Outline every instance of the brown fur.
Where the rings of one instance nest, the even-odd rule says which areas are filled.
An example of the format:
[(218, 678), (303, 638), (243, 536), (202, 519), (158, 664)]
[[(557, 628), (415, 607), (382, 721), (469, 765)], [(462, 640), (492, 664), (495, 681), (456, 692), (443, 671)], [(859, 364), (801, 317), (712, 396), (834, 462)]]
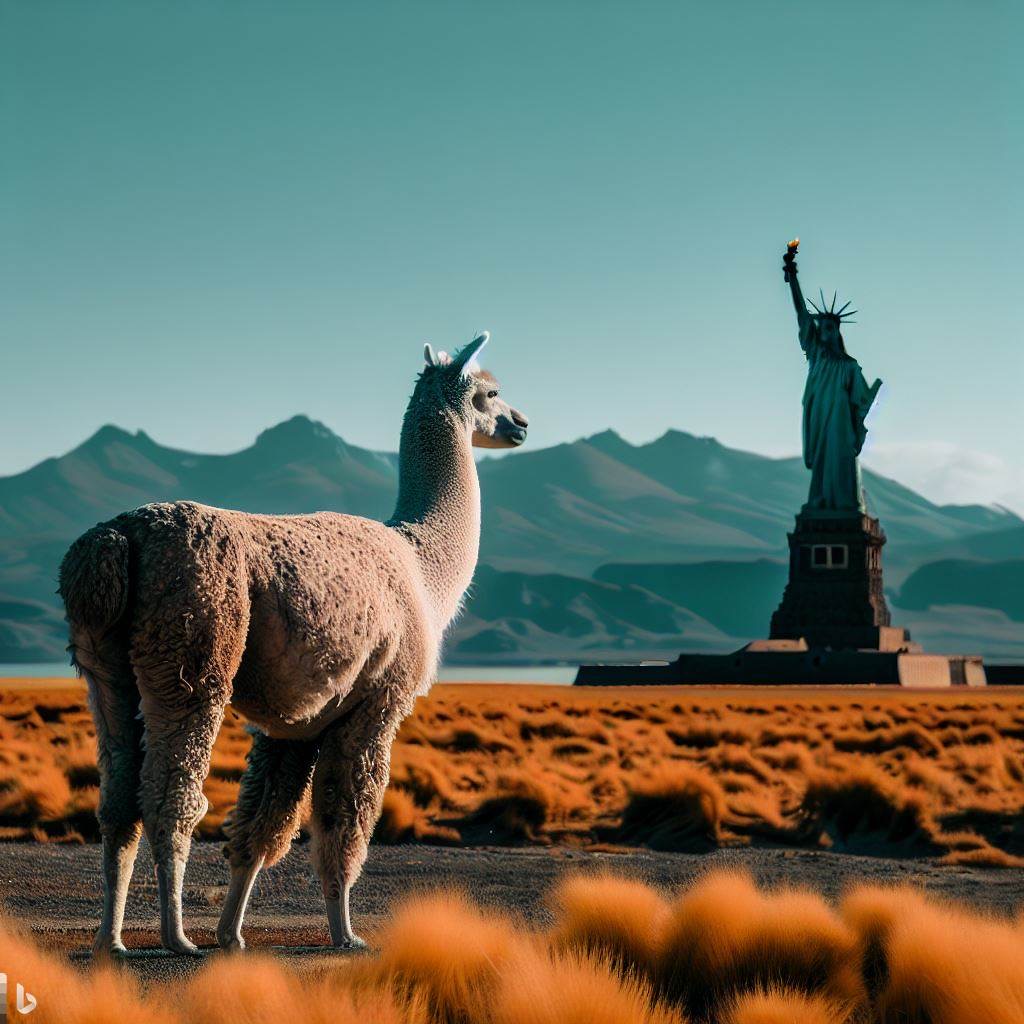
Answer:
[(90, 530), (71, 547), (61, 567), (61, 589), (68, 615), (73, 657), (89, 684), (98, 733), (106, 894), (97, 950), (119, 950), (124, 898), (143, 825), (153, 851), (161, 892), (162, 941), (174, 951), (195, 952), (181, 929), (181, 887), (192, 831), (207, 809), (201, 788), (209, 769), (211, 749), (229, 700), (257, 730), (226, 847), (233, 877), (218, 936), (224, 946), (241, 947), (240, 922), (257, 871), (287, 853), (303, 797), (312, 786), (314, 852), (335, 945), (358, 945), (348, 920), (348, 891), (358, 876), (387, 783), (391, 744), (399, 725), (434, 678), (442, 635), (456, 613), (475, 568), (479, 539), (479, 490), (470, 439), (508, 446), (524, 439), (526, 419), (496, 397), (494, 377), (465, 367), (486, 337), (442, 365), (430, 362), (419, 379), (402, 428), (399, 502), (389, 524), (328, 512), (297, 516), (254, 515), (183, 502), (147, 505)]

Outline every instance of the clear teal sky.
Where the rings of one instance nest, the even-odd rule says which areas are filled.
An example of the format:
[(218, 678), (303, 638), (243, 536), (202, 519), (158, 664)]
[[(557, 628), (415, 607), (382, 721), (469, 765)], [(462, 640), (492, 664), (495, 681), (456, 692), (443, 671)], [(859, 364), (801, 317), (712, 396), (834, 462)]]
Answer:
[(875, 464), (939, 497), (1024, 502), (1024, 360), (1021, 319), (1022, 23), (1013, 3), (626, 3), (132, 3), (11, 1), (0, 4), (0, 300), (3, 337), (0, 474), (70, 448), (104, 422), (145, 429), (163, 443), (213, 452), (240, 448), (274, 421), (305, 411), (360, 445), (393, 449), (424, 339), (444, 348), (490, 328), (489, 364), (533, 421), (530, 445), (547, 445), (612, 426), (638, 442), (674, 426), (774, 455), (796, 452), (804, 368), (779, 263), (786, 238), (800, 234), (803, 284), (852, 298), (861, 315), (845, 336), (868, 376), (888, 384), (871, 424)]

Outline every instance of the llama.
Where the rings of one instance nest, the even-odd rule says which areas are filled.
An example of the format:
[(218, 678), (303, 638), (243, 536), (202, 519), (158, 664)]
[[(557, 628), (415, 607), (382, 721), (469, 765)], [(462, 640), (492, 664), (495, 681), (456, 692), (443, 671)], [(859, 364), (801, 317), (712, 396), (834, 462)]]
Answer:
[(400, 443), (399, 490), (394, 516), (386, 523), (335, 513), (277, 516), (249, 514), (184, 502), (149, 504), (92, 528), (71, 546), (60, 567), (60, 591), (66, 607), (73, 660), (88, 684), (98, 743), (104, 900), (94, 953), (124, 953), (121, 934), (126, 895), (143, 828), (153, 853), (158, 878), (162, 946), (178, 954), (199, 954), (182, 926), (182, 885), (193, 830), (208, 808), (201, 790), (228, 701), (248, 719), (254, 739), (224, 848), (232, 873), (216, 937), (224, 949), (244, 949), (241, 924), (257, 872), (281, 859), (291, 846), (304, 796), (312, 787), (311, 856), (321, 881), (331, 942), (342, 949), (365, 945), (352, 931), (348, 893), (360, 873), (389, 778), (390, 751), (397, 728), (434, 680), (443, 633), (457, 614), (476, 567), (480, 531), (480, 492), (471, 447), (516, 447), (526, 439), (527, 418), (500, 398), (497, 380), (474, 362), (488, 338), (486, 331), (452, 357), (425, 347), (425, 364), (405, 414)]

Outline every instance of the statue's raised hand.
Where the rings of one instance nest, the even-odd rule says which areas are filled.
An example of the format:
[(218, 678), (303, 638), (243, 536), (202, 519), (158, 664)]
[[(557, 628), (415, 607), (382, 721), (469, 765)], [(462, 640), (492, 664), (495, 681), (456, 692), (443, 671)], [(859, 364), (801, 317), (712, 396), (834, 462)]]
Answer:
[(796, 254), (792, 249), (788, 249), (783, 257), (783, 263), (784, 277), (787, 282), (796, 277), (797, 273)]

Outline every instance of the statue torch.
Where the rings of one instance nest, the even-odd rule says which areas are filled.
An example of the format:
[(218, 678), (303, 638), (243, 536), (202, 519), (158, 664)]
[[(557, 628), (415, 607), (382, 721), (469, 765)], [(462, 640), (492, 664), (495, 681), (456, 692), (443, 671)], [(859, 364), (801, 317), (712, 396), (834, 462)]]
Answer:
[(798, 236), (787, 243), (787, 251), (784, 257), (784, 279), (787, 284), (791, 281), (791, 275), (795, 276), (796, 273), (795, 260), (800, 240)]

